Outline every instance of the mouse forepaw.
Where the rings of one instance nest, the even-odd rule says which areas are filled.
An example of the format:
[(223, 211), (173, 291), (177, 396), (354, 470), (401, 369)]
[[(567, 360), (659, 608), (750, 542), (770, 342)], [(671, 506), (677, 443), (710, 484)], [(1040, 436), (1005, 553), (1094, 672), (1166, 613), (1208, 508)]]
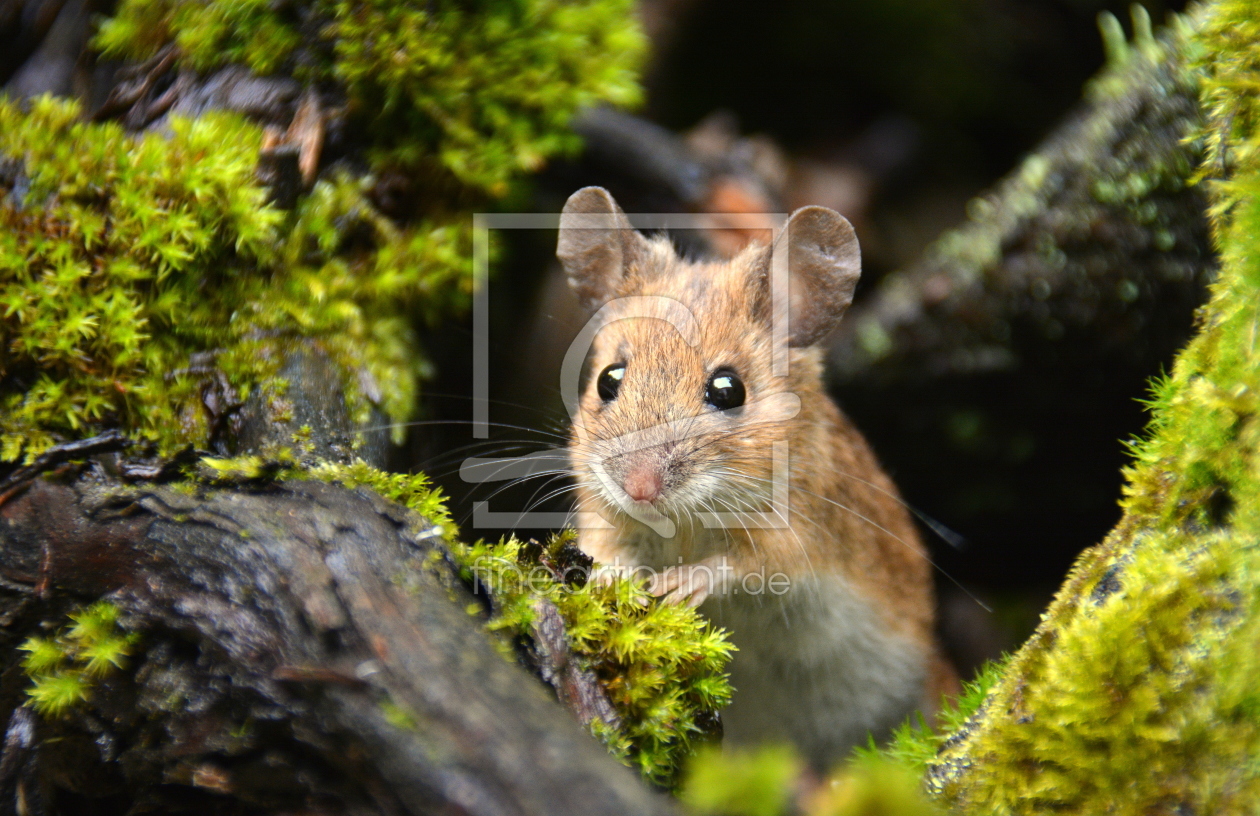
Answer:
[(673, 604), (685, 604), (693, 608), (699, 607), (712, 595), (722, 593), (730, 577), (731, 569), (723, 557), (715, 556), (694, 563), (668, 567), (652, 575), (648, 584), (649, 593), (660, 598), (662, 603)]

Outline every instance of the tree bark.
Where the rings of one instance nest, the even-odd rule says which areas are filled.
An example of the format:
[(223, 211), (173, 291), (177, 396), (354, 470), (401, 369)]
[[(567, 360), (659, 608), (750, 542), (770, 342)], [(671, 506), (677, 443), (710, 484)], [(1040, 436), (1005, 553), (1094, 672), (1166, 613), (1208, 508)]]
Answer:
[(1204, 124), (1181, 33), (1169, 33), (1158, 43), (1147, 34), (1138, 36), (1121, 65), (1112, 66), (1087, 89), (1087, 98), (1012, 174), (968, 206), (969, 221), (941, 237), (915, 265), (885, 277), (871, 295), (855, 305), (833, 343), (830, 360), (838, 384), (861, 382), (864, 387), (923, 382), (1017, 369), (1023, 365), (1073, 366), (1084, 360), (1112, 359), (1143, 367), (1153, 356), (1162, 361), (1187, 337), (1189, 313), (1203, 300), (1204, 285), (1216, 273), (1208, 235), (1205, 191), (1189, 182), (1201, 159), (1201, 146), (1192, 138)]
[[(552, 700), (538, 681), (494, 651), (481, 628), (483, 616), (465, 611), (474, 602), (443, 555), (439, 535), (426, 521), (365, 491), (306, 481), (190, 493), (162, 486), (126, 486), (102, 473), (100, 464), (34, 480), (0, 507), (0, 654), (0, 720), (10, 723), (0, 767), (0, 784), (15, 792), (0, 805), (11, 812), (73, 812), (90, 807), (118, 813), (190, 806), (228, 813), (303, 810), (320, 813), (616, 814), (672, 812), (670, 806), (621, 767)], [(107, 675), (65, 716), (36, 718), (22, 705), (28, 681), (14, 646), (64, 622), (67, 611), (101, 597), (119, 606), (121, 626), (141, 636), (133, 666)]]

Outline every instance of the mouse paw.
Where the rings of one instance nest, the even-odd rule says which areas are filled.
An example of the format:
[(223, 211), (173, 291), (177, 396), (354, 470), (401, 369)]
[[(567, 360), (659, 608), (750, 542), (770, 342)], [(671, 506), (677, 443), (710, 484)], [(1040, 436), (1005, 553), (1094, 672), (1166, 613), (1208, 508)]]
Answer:
[(662, 603), (673, 604), (685, 604), (693, 608), (699, 607), (709, 597), (722, 591), (731, 570), (722, 557), (714, 556), (695, 563), (668, 567), (652, 576), (648, 584), (649, 594), (660, 597)]

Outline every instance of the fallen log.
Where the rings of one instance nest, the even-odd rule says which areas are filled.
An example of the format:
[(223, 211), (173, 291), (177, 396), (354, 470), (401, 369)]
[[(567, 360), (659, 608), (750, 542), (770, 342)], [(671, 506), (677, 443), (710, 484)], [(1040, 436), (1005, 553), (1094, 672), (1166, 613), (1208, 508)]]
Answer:
[[(0, 810), (17, 813), (132, 812), (188, 808), (225, 813), (290, 812), (339, 813), (604, 814), (673, 812), (668, 803), (610, 758), (533, 677), (498, 654), (483, 634), (477, 605), (444, 557), (440, 528), (367, 490), (303, 481), (191, 491), (171, 486), (128, 486), (107, 475), (108, 460), (32, 481), (0, 508), (0, 721), (8, 722), (0, 769)], [(26, 692), (41, 681), (78, 672), (74, 658), (44, 677), (24, 666), (17, 646), (33, 636), (46, 637), (99, 598), (116, 608), (117, 627), (136, 643), (123, 667), (83, 681), (82, 698), (35, 716)]]

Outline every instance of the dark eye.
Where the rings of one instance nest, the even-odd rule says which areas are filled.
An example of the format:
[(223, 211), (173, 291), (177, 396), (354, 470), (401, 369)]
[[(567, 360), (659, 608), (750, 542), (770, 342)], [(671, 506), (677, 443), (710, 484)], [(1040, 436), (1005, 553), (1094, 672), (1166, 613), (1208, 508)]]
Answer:
[(602, 401), (609, 402), (615, 399), (625, 374), (625, 364), (618, 363), (609, 366), (600, 374), (597, 383), (597, 391)]
[(745, 404), (746, 394), (744, 385), (736, 373), (728, 368), (721, 368), (714, 372), (706, 387), (705, 396), (705, 401), (719, 410), (727, 410), (740, 407)]

